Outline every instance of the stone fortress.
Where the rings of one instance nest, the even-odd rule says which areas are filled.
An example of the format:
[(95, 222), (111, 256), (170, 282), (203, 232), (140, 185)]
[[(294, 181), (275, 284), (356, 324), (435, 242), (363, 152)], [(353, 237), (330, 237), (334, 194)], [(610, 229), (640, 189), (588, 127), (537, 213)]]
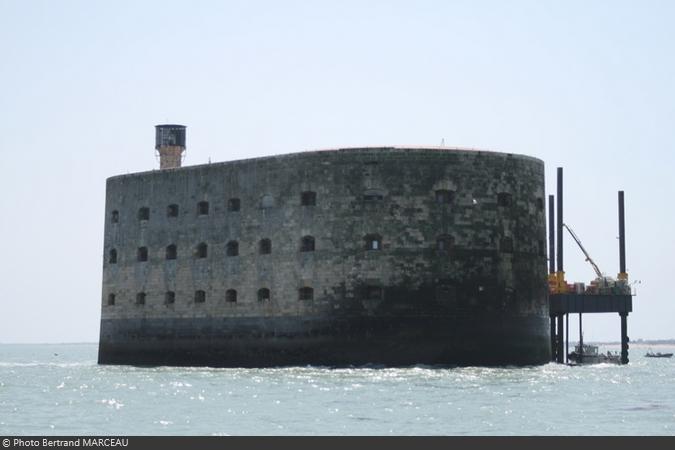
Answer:
[(180, 125), (158, 125), (155, 132), (161, 170), (110, 177), (107, 182), (99, 363), (154, 365), (202, 365), (222, 367), (259, 367), (312, 364), (334, 366), (373, 364), (393, 366), (421, 364), (467, 365), (544, 364), (551, 356), (547, 297), (543, 161), (528, 156), (454, 148), (380, 147), (314, 151), (181, 168), (187, 128)]

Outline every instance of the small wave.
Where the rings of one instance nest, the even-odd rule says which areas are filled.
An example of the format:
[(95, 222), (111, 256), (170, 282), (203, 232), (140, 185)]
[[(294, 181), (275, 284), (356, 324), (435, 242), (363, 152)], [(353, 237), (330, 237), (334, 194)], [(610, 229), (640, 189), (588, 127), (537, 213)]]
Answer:
[(665, 407), (664, 405), (660, 404), (653, 403), (653, 404), (642, 405), (624, 408), (621, 409), (624, 411), (651, 411), (664, 409)]
[(118, 410), (125, 406), (125, 405), (114, 398), (110, 398), (112, 399), (103, 399), (99, 402), (107, 406), (115, 409)]
[(457, 365), (441, 364), (418, 364), (410, 367), (413, 369), (417, 369), (432, 370), (436, 371), (437, 370), (447, 370), (458, 369), (461, 367)]
[(351, 418), (358, 421), (376, 421), (376, 419), (375, 418), (360, 416), (352, 416)]
[(35, 367), (54, 367), (65, 368), (78, 367), (97, 366), (96, 363), (88, 362), (59, 363), (47, 362), (6, 362), (0, 361), (0, 368), (8, 368)]
[(166, 420), (159, 420), (152, 423), (157, 424), (164, 426), (165, 427), (171, 425), (173, 425), (174, 422)]

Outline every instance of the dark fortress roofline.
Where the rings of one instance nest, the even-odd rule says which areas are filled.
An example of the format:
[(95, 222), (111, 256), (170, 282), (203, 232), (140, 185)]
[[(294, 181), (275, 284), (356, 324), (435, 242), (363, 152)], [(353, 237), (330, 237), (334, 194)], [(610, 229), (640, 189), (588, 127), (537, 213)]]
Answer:
[(551, 356), (546, 270), (543, 161), (532, 157), (487, 151), (441, 147), (362, 147), (311, 151), (180, 168), (185, 143), (170, 136), (158, 146), (163, 170), (116, 176), (107, 179), (99, 363), (114, 364), (256, 367), (300, 365), (347, 366), (369, 364), (400, 366), (419, 364), (468, 365), (515, 365), (546, 364)]
[[(508, 153), (492, 150), (464, 147), (432, 146), (361, 146), (357, 147), (347, 147), (323, 148), (264, 156), (191, 165), (187, 166), (164, 169), (160, 171), (173, 170), (197, 170), (207, 167), (255, 162), (263, 162), (280, 158), (295, 158), (319, 156), (329, 153), (342, 154), (346, 153), (377, 154), (384, 152), (401, 153), (412, 153), (420, 151), (434, 151), (461, 154), (474, 155), (489, 154), (504, 158), (509, 157), (520, 159), (536, 161), (543, 164), (543, 160), (532, 156), (514, 153)], [(113, 179), (157, 173), (157, 168), (153, 170), (122, 174), (109, 177), (108, 179)]]

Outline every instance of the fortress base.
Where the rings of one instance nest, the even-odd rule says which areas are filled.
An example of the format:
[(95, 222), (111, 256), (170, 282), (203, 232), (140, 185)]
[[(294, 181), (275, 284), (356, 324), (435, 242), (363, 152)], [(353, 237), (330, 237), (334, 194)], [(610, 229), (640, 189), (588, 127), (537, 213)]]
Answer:
[(325, 366), (347, 366), (380, 365), (389, 366), (436, 365), (467, 366), (534, 365), (548, 363), (551, 358), (548, 318), (537, 316), (506, 317), (494, 314), (476, 319), (452, 316), (404, 317), (314, 318), (302, 317), (273, 317), (174, 319), (103, 320), (98, 363), (152, 366), (267, 367), (312, 365)]

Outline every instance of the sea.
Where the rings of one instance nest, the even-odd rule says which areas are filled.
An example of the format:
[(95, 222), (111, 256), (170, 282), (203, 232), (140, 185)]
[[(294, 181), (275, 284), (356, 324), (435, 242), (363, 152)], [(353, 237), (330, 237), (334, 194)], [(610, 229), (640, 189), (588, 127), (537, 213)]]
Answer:
[[(532, 367), (491, 368), (473, 367), (454, 368), (421, 366), (402, 368), (364, 367), (345, 368), (301, 367), (263, 369), (221, 369), (209, 368), (106, 366), (97, 364), (97, 344), (0, 345), (0, 435), (84, 436), (89, 435), (304, 435), (468, 435), (472, 436), (549, 435), (675, 435), (675, 359), (645, 358), (646, 348), (631, 343), (630, 363), (624, 366), (605, 364), (577, 367), (554, 364)], [(600, 351), (618, 351), (618, 346), (600, 346)], [(675, 347), (658, 346), (653, 351), (675, 351)]]

